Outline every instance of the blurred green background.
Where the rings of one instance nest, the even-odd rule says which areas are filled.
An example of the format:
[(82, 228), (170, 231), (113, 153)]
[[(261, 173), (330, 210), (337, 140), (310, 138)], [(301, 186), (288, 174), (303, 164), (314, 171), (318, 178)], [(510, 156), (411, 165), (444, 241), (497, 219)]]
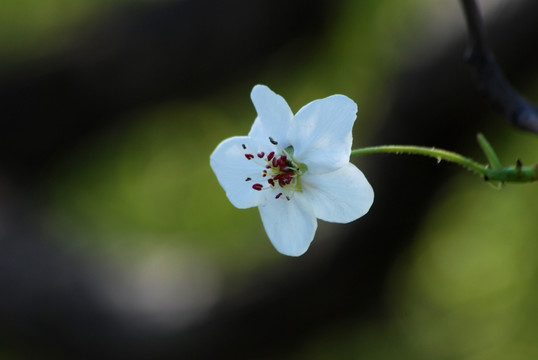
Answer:
[[(120, 123), (81, 143), (55, 163), (39, 189), (44, 227), (59, 240), (55, 246), (65, 247), (105, 261), (137, 281), (147, 275), (147, 283), (157, 282), (156, 293), (178, 281), (177, 272), (200, 274), (195, 290), (208, 301), (200, 305), (202, 314), (231, 289), (259, 269), (271, 269), (295, 261), (278, 254), (267, 239), (256, 209), (238, 210), (229, 203), (209, 166), (208, 156), (223, 138), (247, 133), (256, 114), (248, 96), (253, 85), (263, 82), (284, 97), (294, 112), (309, 101), (336, 93), (346, 94), (358, 102), (359, 112), (354, 131), (354, 146), (369, 145), (391, 95), (390, 82), (402, 69), (442, 45), (448, 35), (465, 31), (457, 1), (390, 0), (340, 1), (319, 38), (308, 46), (308, 53), (291, 59), (277, 53), (254, 78), (243, 80), (194, 99), (168, 99), (124, 113)], [(497, 191), (470, 173), (451, 167), (450, 178), (436, 192), (431, 209), (421, 221), (412, 244), (401, 253), (391, 269), (383, 300), (389, 313), (380, 321), (342, 319), (315, 331), (313, 336), (289, 351), (287, 357), (297, 359), (526, 359), (538, 358), (538, 188), (536, 184), (508, 185)], [(111, 11), (149, 1), (126, 1), (8, 0), (0, 2), (0, 65), (7, 67), (48, 55), (77, 41), (78, 33)], [(507, 164), (519, 157), (526, 164), (538, 161), (538, 138), (509, 127), (497, 115), (491, 114), (492, 129), (482, 128)], [(315, 257), (331, 256), (326, 234), (314, 241)], [(536, 76), (525, 91), (528, 98), (538, 99), (538, 82)], [(179, 295), (163, 292), (156, 305), (177, 301)], [(25, 358), (6, 344), (2, 359)], [(347, 231), (320, 223), (320, 233)], [(432, 162), (423, 167), (425, 172), (440, 166)], [(360, 167), (365, 159), (357, 158), (352, 161)], [(128, 306), (113, 296), (118, 307)], [(380, 210), (366, 216), (384, 216)]]

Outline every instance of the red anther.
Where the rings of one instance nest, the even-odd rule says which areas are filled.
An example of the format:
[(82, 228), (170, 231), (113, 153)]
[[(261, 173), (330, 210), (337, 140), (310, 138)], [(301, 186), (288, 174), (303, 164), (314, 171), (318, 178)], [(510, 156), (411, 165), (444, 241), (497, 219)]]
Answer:
[(253, 159), (255, 157), (251, 154), (245, 154), (245, 157), (249, 160)]
[(266, 165), (265, 167), (266, 169), (270, 169), (272, 167), (270, 165)]
[(285, 155), (281, 156), (278, 160), (278, 165), (282, 166), (285, 165), (286, 165), (287, 159), (288, 158)]
[(255, 184), (251, 187), (255, 190), (260, 191), (263, 189), (263, 185), (258, 183), (256, 184)]
[(275, 153), (274, 152), (270, 152), (267, 156), (267, 161), (271, 161), (274, 156)]
[(267, 171), (265, 170), (263, 170), (262, 175), (262, 177), (266, 177), (267, 173)]
[(289, 171), (289, 167), (286, 165), (280, 166), (280, 171), (288, 173)]
[(263, 158), (264, 154), (264, 152), (260, 152), (256, 155), (260, 158)]
[(278, 178), (278, 182), (280, 186), (280, 187), (284, 187), (286, 184), (285, 179), (284, 181), (281, 177), (279, 180)]
[(268, 183), (272, 186), (275, 186), (274, 180), (272, 179), (268, 179)]
[(273, 167), (277, 167), (278, 165), (278, 163), (277, 158), (273, 158), (272, 163)]
[(282, 195), (282, 193), (280, 193), (276, 195), (275, 198), (275, 199), (279, 199)]

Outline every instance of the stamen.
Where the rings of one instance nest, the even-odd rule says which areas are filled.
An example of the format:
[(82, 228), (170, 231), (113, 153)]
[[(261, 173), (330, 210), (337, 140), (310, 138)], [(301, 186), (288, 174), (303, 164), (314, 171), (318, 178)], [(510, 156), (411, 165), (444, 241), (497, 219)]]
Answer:
[[(275, 190), (276, 194), (274, 199), (278, 199), (284, 196), (289, 202), (292, 199), (296, 191), (301, 191), (299, 184), (299, 178), (306, 170), (304, 165), (294, 162), (293, 155), (293, 149), (290, 145), (286, 150), (276, 146), (278, 150), (267, 153), (260, 151), (253, 153), (248, 153), (244, 154), (248, 160), (252, 160), (261, 167), (261, 178), (255, 177), (254, 181), (260, 181), (260, 183), (255, 183), (251, 188), (257, 191), (266, 190)], [(273, 145), (278, 145), (278, 142), (271, 137), (268, 138)], [(250, 181), (254, 179), (247, 177), (244, 181)], [(243, 149), (247, 149), (246, 145), (242, 144)], [(261, 161), (256, 160), (257, 156)]]

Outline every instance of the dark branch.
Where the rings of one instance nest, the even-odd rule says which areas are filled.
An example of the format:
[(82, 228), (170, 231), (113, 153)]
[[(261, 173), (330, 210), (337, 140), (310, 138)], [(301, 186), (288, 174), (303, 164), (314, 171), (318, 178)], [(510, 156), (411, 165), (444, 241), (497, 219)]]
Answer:
[(475, 0), (461, 0), (468, 28), (469, 36), (469, 45), (464, 57), (470, 66), (479, 88), (489, 99), (493, 107), (502, 114), (515, 126), (524, 130), (530, 131), (538, 134), (538, 108), (521, 97), (510, 85), (503, 75), (501, 70), (487, 46), (482, 18)]

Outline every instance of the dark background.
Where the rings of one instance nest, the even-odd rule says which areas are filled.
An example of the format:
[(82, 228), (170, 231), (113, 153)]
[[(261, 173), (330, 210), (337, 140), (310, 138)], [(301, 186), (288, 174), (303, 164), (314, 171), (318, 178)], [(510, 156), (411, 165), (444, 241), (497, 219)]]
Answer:
[[(373, 208), (364, 218), (347, 225), (321, 224), (311, 249), (299, 259), (278, 255), (266, 237), (256, 210), (237, 210), (230, 205), (209, 168), (208, 156), (223, 138), (247, 133), (255, 113), (248, 96), (253, 85), (262, 82), (287, 99), (294, 112), (309, 101), (341, 92), (359, 104), (354, 146), (397, 143), (443, 147), (483, 160), (474, 139), (477, 132), (484, 132), (507, 164), (519, 156), (525, 164), (538, 160), (537, 137), (513, 128), (493, 111), (477, 91), (462, 57), (465, 46), (465, 25), (457, 1), (351, 1), (215, 0), (81, 2), (27, 0), (0, 4), (0, 282), (0, 359), (92, 359), (97, 358), (180, 359), (327, 359), (528, 359), (538, 355), (536, 334), (538, 194), (535, 184), (509, 185), (499, 191), (454, 166), (422, 158), (372, 155), (354, 159), (377, 192)], [(529, 0), (509, 2), (482, 1), (491, 47), (511, 82), (530, 99), (537, 99), (538, 3)]]

